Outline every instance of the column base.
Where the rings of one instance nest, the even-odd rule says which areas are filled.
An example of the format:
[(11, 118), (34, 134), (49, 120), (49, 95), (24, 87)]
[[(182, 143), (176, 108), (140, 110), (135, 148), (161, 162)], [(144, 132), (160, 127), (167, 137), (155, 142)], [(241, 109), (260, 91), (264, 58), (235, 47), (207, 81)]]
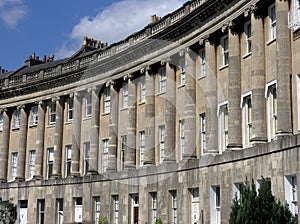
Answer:
[(293, 134), (292, 131), (287, 131), (279, 130), (276, 132), (276, 136), (278, 137), (287, 136), (291, 136)]
[(243, 148), (242, 144), (228, 144), (226, 148), (228, 149), (226, 150), (232, 151), (241, 150)]
[(191, 154), (193, 155), (187, 154), (183, 154), (182, 157), (183, 160), (194, 159), (198, 158), (195, 156), (197, 155)]
[(97, 172), (99, 171), (94, 170), (89, 170), (87, 173), (87, 175), (91, 175), (92, 176), (100, 174)]
[(21, 177), (16, 177), (14, 181), (15, 182), (23, 182), (25, 179)]
[(70, 174), (69, 177), (76, 178), (74, 177), (79, 177), (80, 175), (80, 173), (78, 172), (74, 172)]
[(151, 166), (155, 165), (155, 162), (153, 161), (145, 161), (143, 165), (144, 166)]
[(51, 179), (57, 179), (61, 178), (61, 175), (59, 174), (52, 174), (50, 178)]
[(267, 138), (263, 137), (255, 137), (250, 139), (250, 143), (255, 145), (256, 144), (260, 144), (267, 143), (268, 142)]
[(128, 169), (126, 170), (131, 169), (136, 169), (136, 165), (134, 164), (125, 164), (125, 165), (124, 169)]
[(219, 151), (217, 150), (207, 150), (203, 152), (204, 157), (206, 155), (213, 155), (214, 156), (219, 154)]
[(7, 183), (7, 180), (5, 179), (0, 179), (0, 184), (3, 183)]
[(33, 178), (33, 180), (42, 180), (44, 178), (40, 175), (34, 175)]

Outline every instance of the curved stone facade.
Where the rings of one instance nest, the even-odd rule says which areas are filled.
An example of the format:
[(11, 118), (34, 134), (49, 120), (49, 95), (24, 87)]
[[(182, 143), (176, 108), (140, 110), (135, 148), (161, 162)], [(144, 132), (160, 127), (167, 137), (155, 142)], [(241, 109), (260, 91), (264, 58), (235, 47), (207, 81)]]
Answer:
[(25, 65), (16, 70), (0, 74), (0, 196), (5, 200), (11, 199), (18, 207), (18, 222), (24, 221), (20, 214), (30, 223), (95, 223), (99, 217), (105, 217), (112, 223), (154, 223), (155, 218), (161, 218), (164, 223), (228, 223), (230, 207), (234, 195), (239, 195), (240, 185), (247, 177), (256, 180), (258, 185), (262, 176), (271, 178), (273, 194), (282, 201), (287, 201), (293, 213), (298, 213), (297, 200), (297, 182), (299, 170), (300, 118), (299, 102), (300, 90), (299, 39), (300, 15), (296, 1), (270, 0), (192, 0), (174, 12), (153, 22), (140, 31), (117, 43), (109, 45), (85, 37), (83, 46), (69, 58), (54, 60), (53, 56), (41, 60), (34, 54), (26, 60)]

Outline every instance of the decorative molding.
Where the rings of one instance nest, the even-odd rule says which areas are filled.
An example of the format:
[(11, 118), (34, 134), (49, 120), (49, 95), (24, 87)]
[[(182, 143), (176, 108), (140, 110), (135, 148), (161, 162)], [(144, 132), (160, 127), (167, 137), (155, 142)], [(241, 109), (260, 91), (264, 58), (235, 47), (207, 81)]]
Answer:
[(256, 4), (252, 4), (251, 6), (247, 8), (244, 12), (244, 16), (247, 17), (249, 17), (247, 16), (253, 13), (256, 13), (258, 10), (258, 6)]
[(131, 74), (127, 74), (123, 77), (124, 81), (127, 81), (133, 78), (133, 75)]
[(146, 65), (146, 66), (141, 68), (140, 71), (141, 74), (143, 74), (148, 71), (152, 69), (151, 68), (150, 65)]
[(205, 35), (201, 37), (200, 38), (198, 43), (200, 44), (198, 45), (203, 45), (207, 40), (208, 42), (209, 34), (208, 34), (206, 35)]
[(60, 100), (60, 96), (55, 96), (57, 97), (53, 97), (51, 100), (52, 102), (56, 102)]
[(160, 61), (161, 66), (162, 65), (164, 65), (168, 63), (172, 63), (170, 62), (172, 61), (170, 57), (163, 59)]
[(111, 79), (113, 80), (111, 80), (106, 83), (106, 87), (113, 87), (115, 84), (115, 80)]
[(233, 21), (229, 21), (223, 24), (221, 29), (223, 33), (228, 29), (228, 30), (232, 30), (233, 29), (235, 25)]
[(7, 112), (9, 110), (6, 108), (0, 108), (0, 113)]
[(25, 105), (24, 104), (20, 104), (22, 105), (17, 106), (17, 110), (20, 110), (25, 109)]

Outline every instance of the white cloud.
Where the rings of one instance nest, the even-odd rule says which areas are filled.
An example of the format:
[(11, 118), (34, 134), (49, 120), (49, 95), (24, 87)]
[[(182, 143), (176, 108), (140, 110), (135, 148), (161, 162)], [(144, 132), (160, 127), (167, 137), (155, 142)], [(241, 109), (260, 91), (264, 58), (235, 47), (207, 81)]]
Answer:
[(27, 14), (27, 10), (24, 4), (23, 5), (23, 0), (0, 0), (0, 20), (1, 20), (10, 28), (15, 28), (18, 22), (23, 19), (26, 15)]
[(188, 0), (170, 0), (166, 1), (158, 0), (122, 0), (114, 3), (103, 10), (93, 17), (83, 17), (78, 24), (74, 26), (69, 39), (56, 54), (60, 58), (66, 57), (70, 56), (70, 52), (78, 50), (83, 42), (83, 37), (86, 36), (111, 44), (125, 38), (131, 34), (140, 30), (149, 24), (151, 15), (156, 15), (162, 17), (180, 7)]

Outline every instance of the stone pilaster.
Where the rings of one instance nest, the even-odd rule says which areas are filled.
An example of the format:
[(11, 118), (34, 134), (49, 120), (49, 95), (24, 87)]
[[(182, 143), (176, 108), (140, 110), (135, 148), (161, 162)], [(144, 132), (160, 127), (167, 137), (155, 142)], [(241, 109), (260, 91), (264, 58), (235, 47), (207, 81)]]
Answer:
[(82, 111), (82, 102), (81, 95), (77, 92), (75, 93), (74, 94), (73, 103), (74, 107), (73, 126), (72, 147), (71, 167), (71, 176), (79, 176), (80, 174), (80, 148), (81, 140), (80, 142), (81, 136), (81, 125), (82, 115), (81, 117)]
[(25, 105), (22, 105), (17, 108), (20, 112), (20, 121), (19, 140), (18, 158), (17, 165), (17, 169), (16, 180), (24, 180), (25, 178), (25, 173), (26, 157), (26, 153), (27, 137), (28, 117), (27, 113), (25, 109)]
[(145, 131), (145, 160), (144, 165), (151, 165), (155, 164), (155, 80), (155, 76), (152, 74), (149, 66), (147, 66), (144, 71), (141, 71), (142, 73), (145, 72), (146, 94), (145, 115), (146, 120)]
[(99, 141), (99, 129), (100, 109), (99, 88), (95, 87), (91, 89), (92, 99), (92, 107), (91, 126), (90, 146), (90, 156), (89, 163), (90, 161), (89, 167), (88, 174), (98, 174), (98, 161)]
[(7, 180), (7, 174), (8, 160), (9, 146), (10, 128), (10, 116), (7, 109), (1, 109), (0, 111), (2, 112), (3, 118), (3, 123), (2, 138), (0, 152), (0, 183), (2, 182), (6, 182)]
[(39, 103), (38, 101), (38, 121), (37, 130), (36, 145), (36, 149), (35, 168), (35, 172), (34, 179), (42, 179), (43, 175), (42, 173), (43, 167), (44, 146), (44, 142), (45, 120), (45, 107), (44, 102), (40, 101)]
[(211, 42), (206, 39), (204, 43), (205, 43), (206, 65), (206, 88), (205, 92), (206, 104), (206, 149), (203, 154), (209, 153), (216, 154), (218, 153), (218, 141), (215, 140), (218, 138), (218, 128), (217, 105), (217, 76), (216, 53), (215, 44)]
[(190, 49), (186, 49), (185, 52), (186, 69), (185, 80), (185, 105), (184, 103), (185, 118), (184, 122), (185, 127), (184, 131), (185, 141), (185, 145), (183, 155), (182, 155), (184, 159), (187, 159), (192, 157), (196, 157), (196, 79), (195, 74), (196, 76), (195, 65), (195, 59), (192, 55), (193, 53)]
[(117, 148), (118, 128), (118, 109), (119, 111), (118, 104), (118, 94), (116, 89), (115, 88), (115, 82), (116, 81), (112, 80), (111, 81), (107, 83), (107, 87), (110, 87), (110, 102), (111, 108), (110, 113), (109, 134), (108, 155), (108, 163), (107, 172), (116, 172), (117, 170)]
[(291, 46), (290, 31), (288, 28), (288, 19), (289, 5), (289, 1), (285, 0), (276, 0), (276, 48), (277, 56), (276, 54), (277, 76), (277, 126), (277, 135), (288, 135), (292, 134), (291, 108), (290, 83), (290, 75), (292, 74), (291, 63)]
[(52, 178), (57, 178), (61, 177), (62, 150), (63, 127), (63, 112), (62, 99), (59, 97), (57, 97), (51, 100), (56, 103), (56, 116), (55, 125), (54, 144), (54, 154), (53, 169), (53, 173), (51, 177)]
[(136, 166), (136, 100), (137, 102), (136, 84), (133, 79), (133, 75), (129, 74), (124, 77), (124, 81), (128, 81), (128, 117), (127, 138), (127, 145), (125, 155), (125, 168), (135, 168)]
[(241, 110), (240, 106), (241, 90), (241, 71), (240, 50), (240, 46), (239, 35), (233, 28), (234, 24), (230, 23), (228, 27), (229, 54), (229, 58), (228, 91), (228, 141), (227, 150), (237, 150), (242, 148), (242, 141), (241, 120)]

